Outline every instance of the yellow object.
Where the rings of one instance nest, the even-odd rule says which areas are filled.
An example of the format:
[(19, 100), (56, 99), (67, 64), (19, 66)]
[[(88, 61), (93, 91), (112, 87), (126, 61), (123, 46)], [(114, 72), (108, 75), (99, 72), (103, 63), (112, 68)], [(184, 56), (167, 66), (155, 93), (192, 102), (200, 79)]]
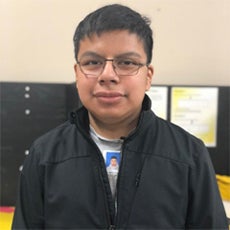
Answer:
[(2, 208), (1, 206), (0, 211), (0, 229), (3, 230), (10, 230), (11, 228), (13, 217), (14, 211), (13, 213), (14, 209), (9, 207), (10, 208), (4, 208), (6, 207)]
[(230, 176), (216, 175), (217, 182), (220, 192), (221, 196), (223, 200), (230, 201)]

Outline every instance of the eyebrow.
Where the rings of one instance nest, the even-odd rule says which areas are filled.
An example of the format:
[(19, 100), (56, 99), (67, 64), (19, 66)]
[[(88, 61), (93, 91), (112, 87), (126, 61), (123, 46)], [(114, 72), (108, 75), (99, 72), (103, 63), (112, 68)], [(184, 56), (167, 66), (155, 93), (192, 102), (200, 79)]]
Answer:
[(135, 52), (126, 52), (128, 53), (123, 53), (116, 56), (116, 58), (128, 57), (141, 58), (141, 55)]
[[(115, 56), (114, 58), (123, 58), (128, 57), (141, 58), (141, 55), (135, 52), (125, 52), (127, 53), (122, 53)], [(88, 52), (83, 53), (80, 58), (81, 59), (83, 57), (94, 57), (101, 58), (105, 59), (105, 57), (104, 57), (99, 54), (95, 52), (90, 51), (86, 51)]]

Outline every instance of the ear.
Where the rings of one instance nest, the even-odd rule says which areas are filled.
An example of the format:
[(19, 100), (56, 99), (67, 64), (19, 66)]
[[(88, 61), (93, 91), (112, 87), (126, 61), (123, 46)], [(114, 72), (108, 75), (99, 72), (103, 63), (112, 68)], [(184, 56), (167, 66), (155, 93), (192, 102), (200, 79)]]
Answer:
[(75, 76), (76, 86), (77, 87), (78, 76), (77, 72), (77, 68), (78, 68), (77, 64), (75, 64), (74, 67)]
[(151, 65), (147, 66), (148, 70), (147, 69), (147, 74), (146, 87), (146, 91), (148, 91), (149, 90), (151, 86), (154, 73), (154, 67)]

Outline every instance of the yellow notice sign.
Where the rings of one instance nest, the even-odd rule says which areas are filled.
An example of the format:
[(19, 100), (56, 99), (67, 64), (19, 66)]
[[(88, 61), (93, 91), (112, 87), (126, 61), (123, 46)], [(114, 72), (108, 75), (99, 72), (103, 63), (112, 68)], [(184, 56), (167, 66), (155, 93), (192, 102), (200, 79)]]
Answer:
[(199, 138), (204, 142), (206, 146), (211, 147), (216, 147), (217, 120), (218, 98), (218, 87), (173, 87), (171, 93), (171, 122), (172, 122), (180, 126), (192, 134)]

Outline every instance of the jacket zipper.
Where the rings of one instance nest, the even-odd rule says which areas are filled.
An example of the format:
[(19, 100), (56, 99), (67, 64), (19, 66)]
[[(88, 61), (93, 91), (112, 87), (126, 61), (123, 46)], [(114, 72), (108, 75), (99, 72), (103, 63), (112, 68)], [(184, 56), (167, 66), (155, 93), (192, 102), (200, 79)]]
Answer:
[(116, 228), (111, 228), (111, 226), (114, 226), (112, 223), (111, 213), (110, 213), (108, 205), (108, 201), (104, 185), (104, 183), (101, 173), (100, 174), (100, 178), (101, 182), (103, 185), (103, 192), (105, 205), (106, 211), (106, 216), (109, 228), (109, 229), (113, 230), (111, 229), (115, 229)]
[[(97, 154), (99, 162), (99, 167), (100, 167), (99, 171), (99, 175), (103, 188), (104, 193), (104, 197), (106, 212), (106, 216), (108, 224), (108, 229), (110, 230), (114, 230), (116, 229), (116, 225), (114, 224), (116, 220), (116, 217), (117, 213), (115, 209), (115, 214), (113, 217), (112, 214), (109, 208), (109, 198), (108, 198), (106, 190), (104, 181), (102, 175), (102, 168), (106, 166), (102, 165), (102, 161), (104, 164), (104, 159), (102, 159), (102, 157), (101, 152), (96, 144), (87, 134), (84, 130), (82, 130), (80, 126), (79, 126), (75, 123), (76, 124), (83, 135), (84, 136), (89, 140), (90, 143), (94, 145), (95, 149), (97, 150)], [(122, 149), (123, 151), (123, 147), (122, 145)], [(123, 154), (122, 157), (123, 159)]]
[(122, 139), (124, 140), (122, 144), (121, 153), (122, 154), (121, 159), (121, 163), (119, 169), (117, 183), (116, 187), (115, 200), (116, 204), (115, 209), (116, 207), (115, 212), (114, 221), (115, 225), (111, 225), (115, 228), (111, 228), (114, 229), (115, 229), (116, 224), (117, 226), (117, 222), (119, 205), (118, 199), (119, 201), (118, 196), (119, 198), (119, 187), (120, 175), (122, 171), (123, 166), (124, 156), (125, 143), (127, 138)]
[[(89, 138), (91, 143), (94, 145), (97, 151), (98, 158), (99, 162), (99, 173), (100, 179), (103, 187), (104, 203), (105, 201), (106, 215), (109, 228), (107, 229), (112, 230), (116, 229), (114, 224), (112, 223), (114, 222), (113, 219), (115, 218), (113, 218), (108, 206), (109, 199), (108, 199), (106, 190), (103, 177), (102, 174), (102, 170), (103, 166), (105, 169), (104, 163), (104, 159), (102, 159), (102, 156), (100, 151), (98, 147), (91, 138)], [(103, 165), (102, 163), (103, 161)]]

